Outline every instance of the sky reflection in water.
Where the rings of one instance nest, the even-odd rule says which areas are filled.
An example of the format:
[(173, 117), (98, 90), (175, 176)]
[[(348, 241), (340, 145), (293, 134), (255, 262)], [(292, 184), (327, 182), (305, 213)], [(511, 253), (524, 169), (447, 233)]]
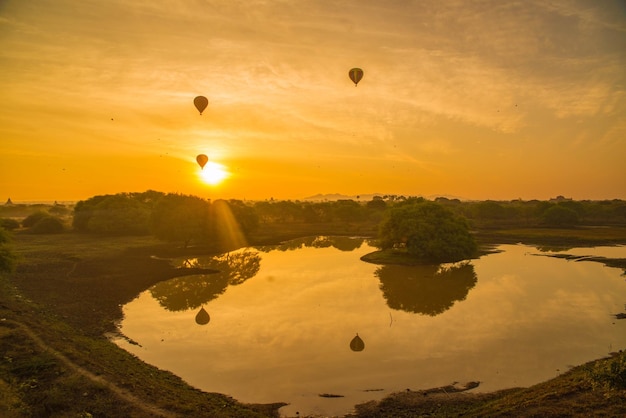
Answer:
[[(119, 339), (118, 344), (151, 364), (171, 371), (202, 390), (228, 394), (243, 402), (290, 402), (281, 412), (288, 414), (346, 414), (356, 403), (380, 398), (392, 392), (409, 388), (416, 390), (470, 380), (480, 380), (480, 392), (515, 386), (528, 386), (566, 371), (568, 367), (626, 348), (626, 321), (617, 320), (611, 315), (625, 310), (626, 284), (621, 270), (593, 262), (578, 262), (531, 255), (547, 253), (522, 245), (501, 245), (503, 251), (466, 263), (438, 266), (379, 266), (359, 261), (361, 256), (374, 250), (365, 240), (342, 238), (306, 238), (275, 247), (251, 248), (212, 258), (176, 260), (222, 271), (218, 274), (182, 277), (155, 285), (124, 307), (123, 334), (141, 345), (137, 347)], [(602, 247), (567, 250), (570, 254), (626, 256), (626, 247)], [(349, 345), (358, 332), (366, 348), (355, 353)], [(211, 318), (207, 325), (197, 325), (195, 317), (203, 307)], [(322, 392), (344, 396), (340, 398), (321, 398)]]

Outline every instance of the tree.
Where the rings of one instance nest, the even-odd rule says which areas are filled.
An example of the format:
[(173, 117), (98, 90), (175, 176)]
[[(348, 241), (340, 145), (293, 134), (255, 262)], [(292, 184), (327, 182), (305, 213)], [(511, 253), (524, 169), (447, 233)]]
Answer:
[(574, 210), (568, 207), (559, 204), (549, 208), (543, 213), (542, 217), (542, 221), (545, 225), (549, 226), (558, 227), (570, 227), (574, 226), (579, 223), (579, 218), (578, 213)]
[(259, 222), (259, 217), (253, 207), (240, 200), (230, 199), (227, 203), (243, 234), (246, 235), (258, 228)]
[(475, 209), (477, 218), (483, 220), (496, 220), (505, 219), (507, 216), (506, 209), (502, 205), (497, 202), (487, 200), (476, 204)]
[(386, 209), (387, 208), (387, 204), (383, 199), (382, 197), (378, 196), (374, 196), (371, 200), (366, 203), (366, 205), (367, 209), (371, 210), (382, 211)]
[(334, 215), (339, 221), (347, 223), (361, 221), (364, 217), (364, 213), (363, 208), (358, 202), (348, 199), (336, 201), (334, 205)]
[(150, 215), (150, 208), (146, 205), (135, 199), (132, 195), (122, 194), (117, 194), (106, 198), (93, 207), (92, 214), (87, 224), (87, 228), (91, 233), (114, 235), (143, 235), (149, 232), (148, 224)]
[(473, 256), (477, 248), (476, 242), (470, 233), (466, 222), (441, 205), (436, 203), (422, 200), (412, 200), (405, 204), (401, 204), (390, 209), (387, 217), (381, 225), (379, 235), (379, 245), (381, 249), (404, 248), (408, 254), (425, 261), (438, 263), (459, 261)]
[(191, 241), (207, 241), (211, 235), (210, 210), (210, 203), (206, 200), (191, 195), (173, 194), (168, 194), (161, 197), (156, 203), (153, 209), (150, 221), (151, 229), (152, 233), (158, 238), (167, 241), (182, 241), (185, 247), (189, 245)]
[(88, 224), (93, 215), (94, 210), (99, 203), (107, 199), (111, 195), (100, 195), (98, 196), (94, 196), (84, 201), (78, 201), (74, 208), (74, 212), (73, 217), (72, 226), (76, 231), (83, 232), (89, 232)]
[(149, 233), (149, 225), (150, 213), (155, 203), (164, 193), (148, 191), (143, 193), (121, 193), (113, 195), (96, 196), (77, 203), (74, 209), (73, 227), (76, 231), (114, 235), (141, 235)]

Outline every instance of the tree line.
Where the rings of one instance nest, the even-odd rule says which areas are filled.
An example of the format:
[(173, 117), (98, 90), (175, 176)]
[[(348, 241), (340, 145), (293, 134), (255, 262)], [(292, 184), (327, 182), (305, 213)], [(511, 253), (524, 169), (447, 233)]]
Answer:
[[(332, 230), (333, 225), (366, 225), (368, 231), (379, 231), (378, 237), (381, 249), (402, 247), (419, 257), (463, 259), (473, 247), (466, 231), (495, 228), (574, 227), (581, 225), (611, 226), (626, 225), (626, 200), (577, 201), (560, 197), (546, 201), (531, 200), (493, 201), (463, 201), (441, 197), (431, 201), (420, 197), (388, 196), (376, 196), (367, 201), (349, 199), (330, 201), (269, 200), (261, 201), (219, 200), (212, 201), (195, 196), (149, 190), (141, 193), (122, 193), (96, 196), (77, 202), (73, 208), (59, 205), (38, 208), (19, 222), (13, 217), (4, 217), (20, 209), (18, 205), (0, 206), (0, 231), (22, 228), (34, 233), (59, 233), (71, 228), (76, 232), (101, 235), (152, 235), (164, 241), (178, 242), (185, 246), (192, 244), (213, 245), (217, 248), (241, 245), (249, 235), (260, 229), (278, 225), (284, 228), (295, 228), (299, 225), (324, 225), (326, 230)], [(0, 236), (0, 250), (6, 249), (7, 238), (4, 232)], [(430, 242), (431, 249), (415, 246), (426, 241)]]
[[(52, 233), (62, 231), (63, 219), (71, 218), (71, 228), (78, 232), (111, 235), (144, 235), (151, 234), (164, 239), (185, 240), (202, 239), (197, 230), (209, 231), (218, 227), (214, 223), (217, 219), (214, 208), (226, 205), (244, 233), (252, 232), (260, 226), (276, 224), (322, 224), (337, 223), (378, 225), (387, 216), (391, 208), (426, 200), (422, 198), (398, 196), (376, 196), (368, 201), (343, 200), (329, 201), (272, 200), (258, 201), (224, 200), (211, 201), (190, 195), (164, 193), (150, 190), (142, 193), (123, 193), (96, 196), (77, 202), (73, 209), (61, 205), (37, 206), (34, 211), (19, 222), (9, 215), (15, 214), (22, 205), (0, 206), (0, 227), (9, 230), (21, 227)], [(576, 201), (560, 197), (547, 201), (532, 200), (492, 201), (464, 201), (439, 197), (432, 201), (464, 219), (472, 229), (547, 227), (573, 227), (580, 225), (612, 226), (626, 224), (626, 201), (620, 200), (586, 201)]]

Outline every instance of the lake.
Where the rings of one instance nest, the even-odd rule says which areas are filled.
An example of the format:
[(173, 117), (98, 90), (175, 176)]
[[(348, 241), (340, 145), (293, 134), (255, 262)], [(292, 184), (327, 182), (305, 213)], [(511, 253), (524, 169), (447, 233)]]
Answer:
[(310, 237), (274, 246), (246, 248), (216, 257), (171, 260), (175, 265), (213, 268), (221, 273), (181, 277), (154, 285), (125, 306), (120, 331), (127, 339), (118, 338), (113, 341), (146, 362), (172, 372), (203, 391), (225, 393), (244, 403), (288, 402), (281, 410), (282, 415), (344, 415), (357, 403), (376, 400), (396, 391), (425, 389), (454, 383), (481, 382), (474, 392), (533, 385), (567, 371), (571, 367), (626, 348), (626, 320), (617, 320), (615, 314), (626, 311), (626, 282), (622, 270), (591, 261), (575, 261), (547, 256), (554, 254), (626, 258), (626, 246), (567, 249), (559, 253), (524, 245), (500, 245), (495, 252), (467, 262), (434, 266), (381, 266), (360, 261), (360, 257), (375, 250), (366, 239), (342, 237)]

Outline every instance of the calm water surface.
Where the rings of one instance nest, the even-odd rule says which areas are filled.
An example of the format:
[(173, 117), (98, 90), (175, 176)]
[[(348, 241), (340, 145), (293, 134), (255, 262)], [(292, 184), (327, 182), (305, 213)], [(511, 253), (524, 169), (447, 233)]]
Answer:
[[(363, 238), (319, 237), (292, 241), (280, 246), (244, 249), (222, 256), (173, 261), (177, 265), (194, 265), (221, 270), (218, 274), (182, 277), (157, 284), (126, 305), (120, 331), (139, 346), (118, 338), (115, 343), (149, 363), (172, 372), (203, 391), (224, 393), (246, 403), (289, 402), (280, 412), (286, 416), (313, 414), (342, 416), (357, 403), (380, 398), (398, 390), (419, 390), (458, 382), (481, 381), (476, 391), (488, 391), (517, 386), (528, 386), (565, 372), (568, 368), (626, 347), (626, 320), (616, 320), (614, 314), (625, 311), (626, 283), (623, 270), (588, 261), (572, 261), (544, 256), (551, 253), (523, 245), (501, 245), (498, 252), (467, 263), (436, 266), (378, 266), (360, 261), (360, 256), (375, 250)], [(626, 246), (568, 249), (561, 253), (626, 258)], [(366, 348), (353, 352), (349, 343), (358, 334)], [(332, 398), (318, 396), (322, 394), (342, 395)]]

